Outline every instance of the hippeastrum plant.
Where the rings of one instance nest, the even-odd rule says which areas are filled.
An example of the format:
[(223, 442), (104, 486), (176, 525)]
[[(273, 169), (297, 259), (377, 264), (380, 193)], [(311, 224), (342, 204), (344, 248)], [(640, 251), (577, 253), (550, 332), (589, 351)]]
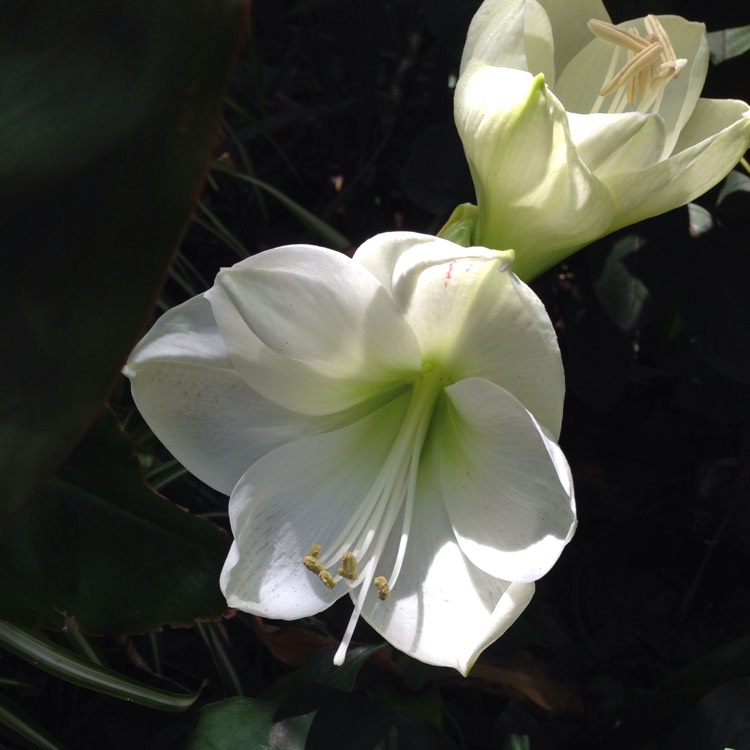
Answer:
[(155, 433), (187, 468), (212, 487), (230, 496), (229, 512), (234, 541), (219, 582), (231, 607), (275, 619), (295, 619), (317, 614), (348, 593), (354, 602), (353, 615), (334, 660), (341, 664), (360, 615), (397, 648), (429, 664), (452, 666), (466, 675), (480, 652), (513, 623), (533, 595), (534, 582), (550, 569), (573, 534), (576, 521), (570, 470), (557, 444), (564, 396), (563, 371), (554, 329), (539, 298), (510, 271), (512, 252), (462, 247), (445, 240), (411, 233), (386, 233), (365, 242), (351, 258), (323, 248), (297, 245), (267, 250), (219, 273), (213, 288), (164, 314), (133, 352), (126, 367), (136, 403)]
[(470, 24), (455, 95), (455, 118), (474, 180), (478, 206), (460, 206), (440, 233), (447, 238), (516, 252), (515, 272), (528, 281), (593, 240), (617, 229), (688, 203), (716, 184), (732, 169), (750, 145), (750, 108), (743, 101), (699, 99), (708, 66), (709, 52), (704, 26), (675, 16), (646, 16), (614, 26), (600, 0), (485, 0)]

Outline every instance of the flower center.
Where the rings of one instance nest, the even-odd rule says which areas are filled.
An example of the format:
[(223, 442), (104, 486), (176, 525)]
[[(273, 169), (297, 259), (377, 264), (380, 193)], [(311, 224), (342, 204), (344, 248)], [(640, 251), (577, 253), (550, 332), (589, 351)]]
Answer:
[[(381, 601), (387, 600), (397, 582), (405, 555), (412, 515), (421, 453), (437, 399), (449, 380), (439, 367), (431, 367), (415, 378), (409, 402), (397, 436), (385, 462), (366, 496), (337, 538), (324, 548), (316, 542), (302, 562), (310, 571), (319, 577), (323, 585), (333, 588), (343, 579), (349, 582), (350, 590), (359, 587), (350, 621), (333, 662), (342, 665), (355, 627), (367, 597), (376, 594)], [(400, 515), (401, 528), (395, 560), (390, 571), (379, 570), (381, 555)], [(330, 572), (340, 562), (336, 577)], [(363, 569), (358, 570), (358, 561), (364, 561)]]
[[(613, 95), (606, 112), (621, 113), (628, 104), (638, 112), (658, 111), (668, 82), (679, 75), (680, 70), (688, 63), (685, 58), (677, 58), (669, 36), (656, 15), (647, 15), (644, 20), (647, 33), (645, 38), (640, 36), (638, 29), (633, 27), (627, 30), (597, 19), (590, 19), (587, 26), (595, 36), (614, 45), (613, 55), (605, 77), (605, 81), (591, 113), (599, 112), (604, 98)], [(627, 58), (623, 66), (616, 72), (621, 50), (625, 50)]]

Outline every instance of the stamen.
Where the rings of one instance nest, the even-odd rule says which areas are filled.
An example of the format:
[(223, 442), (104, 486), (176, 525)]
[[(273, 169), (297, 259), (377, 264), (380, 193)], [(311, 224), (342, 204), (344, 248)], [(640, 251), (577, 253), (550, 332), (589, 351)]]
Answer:
[(594, 35), (603, 40), (637, 53), (649, 46), (649, 42), (638, 35), (609, 23), (596, 19), (590, 19), (587, 24), (589, 29)]
[(677, 58), (673, 47), (667, 33), (657, 16), (650, 14), (644, 18), (644, 23), (648, 31), (662, 46), (663, 51), (662, 58), (664, 62), (674, 62)]
[(604, 88), (600, 92), (600, 96), (606, 96), (618, 89), (629, 80), (637, 75), (643, 70), (653, 63), (661, 54), (662, 49), (660, 43), (654, 42), (633, 56)]
[[(401, 515), (402, 523), (395, 563), (390, 575), (393, 584), (403, 564), (411, 521), (419, 460), (436, 401), (446, 384), (446, 380), (441, 370), (430, 367), (415, 380), (408, 406), (393, 446), (382, 469), (378, 474), (372, 487), (353, 516), (330, 545), (326, 544), (327, 553), (317, 560), (321, 568), (340, 558), (341, 564), (337, 575), (354, 582), (350, 588), (354, 606), (350, 619), (334, 658), (334, 663), (339, 665), (343, 663), (356, 626), (368, 596), (373, 596), (373, 584), (381, 601), (388, 597), (391, 588), (385, 576), (375, 576), (375, 570), (379, 565), (388, 542), (394, 532), (394, 527)], [(357, 571), (357, 560), (362, 561), (363, 571)]]
[(674, 61), (663, 62), (659, 67), (656, 74), (656, 78), (678, 78), (679, 74), (682, 69), (688, 62), (686, 58), (681, 58)]
[(669, 37), (666, 31), (656, 15), (650, 14), (644, 19), (646, 26), (649, 31), (659, 42), (663, 46), (662, 63), (659, 67), (656, 77), (666, 77), (677, 78), (682, 68), (689, 62), (684, 58), (677, 58)]
[(357, 570), (357, 561), (355, 555), (350, 551), (346, 551), (342, 557), (342, 567), (339, 568), (338, 575), (351, 581), (355, 581), (358, 577)]
[[(644, 69), (636, 76), (634, 76), (627, 81), (627, 101), (633, 107), (638, 99), (639, 93), (647, 89), (649, 73), (648, 69)], [(640, 36), (638, 29), (634, 26), (629, 29), (630, 33), (639, 38)], [(633, 51), (627, 50), (628, 62), (634, 55)]]
[(321, 553), (322, 547), (318, 544), (314, 544), (311, 549), (309, 554), (303, 558), (303, 563), (306, 568), (317, 575), (320, 579), (329, 589), (333, 589), (336, 583), (333, 577), (324, 567), (318, 559)]
[[(645, 17), (646, 37), (642, 38), (637, 28), (624, 29), (593, 18), (588, 23), (589, 30), (598, 38), (615, 45), (615, 50), (604, 80), (608, 81), (593, 104), (592, 113), (600, 111), (603, 97), (615, 94), (609, 105), (608, 111), (614, 114), (625, 110), (625, 101), (639, 112), (658, 111), (662, 101), (666, 83), (677, 76), (688, 60), (677, 58), (669, 36), (658, 17), (652, 14)], [(619, 47), (628, 51), (628, 60), (618, 74), (612, 75)]]
[(378, 595), (379, 599), (384, 601), (389, 597), (390, 593), (390, 588), (387, 579), (383, 576), (379, 576), (373, 579), (373, 583), (378, 591)]
[(323, 569), (318, 574), (318, 576), (323, 583), (330, 589), (332, 589), (336, 586), (336, 582), (331, 574), (327, 570)]

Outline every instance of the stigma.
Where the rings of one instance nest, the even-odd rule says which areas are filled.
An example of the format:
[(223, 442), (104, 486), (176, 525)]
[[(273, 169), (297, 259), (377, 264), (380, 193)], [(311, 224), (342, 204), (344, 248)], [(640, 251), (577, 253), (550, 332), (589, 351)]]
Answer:
[[(669, 36), (657, 16), (651, 14), (645, 17), (646, 36), (642, 37), (636, 27), (625, 29), (597, 19), (588, 20), (588, 28), (598, 38), (615, 45), (610, 65), (605, 77), (605, 82), (592, 112), (598, 112), (604, 98), (614, 94), (607, 111), (619, 113), (628, 105), (640, 112), (658, 111), (667, 83), (678, 76), (681, 70), (687, 63), (687, 59), (677, 57)], [(626, 51), (627, 57), (625, 64), (615, 73), (621, 48)]]

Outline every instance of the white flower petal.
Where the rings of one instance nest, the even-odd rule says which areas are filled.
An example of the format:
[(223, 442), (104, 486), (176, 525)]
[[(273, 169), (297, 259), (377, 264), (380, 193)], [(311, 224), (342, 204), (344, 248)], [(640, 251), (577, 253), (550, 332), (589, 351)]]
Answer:
[(411, 232), (387, 232), (375, 236), (365, 241), (355, 252), (352, 260), (357, 264), (364, 266), (378, 281), (396, 303), (399, 310), (403, 313), (409, 306), (409, 295), (402, 292), (397, 300), (394, 286), (405, 273), (417, 270), (421, 267), (428, 268), (436, 263), (449, 262), (459, 257), (470, 257), (492, 259), (504, 257), (510, 259), (511, 255), (485, 248), (464, 248), (442, 238)]
[(387, 239), (375, 238), (361, 247), (354, 259), (370, 268), (393, 297), (420, 341), (424, 360), (440, 366), (453, 381), (472, 376), (485, 378), (505, 388), (518, 398), (552, 434), (559, 435), (564, 394), (564, 376), (556, 334), (545, 308), (537, 296), (506, 269), (510, 255), (478, 247), (466, 248), (464, 257), (456, 258), (456, 246), (439, 238), (427, 243), (414, 242), (411, 235), (400, 233)]
[(569, 131), (566, 111), (541, 80), (523, 71), (492, 67), (472, 61), (457, 83), (455, 94), (455, 119), (473, 176), (480, 208), (476, 240), (477, 244), (503, 249), (513, 247), (517, 252), (514, 270), (522, 278), (532, 278), (567, 255), (569, 248), (581, 246), (604, 233), (612, 221), (614, 209), (609, 193), (579, 157)]
[(571, 135), (580, 156), (597, 178), (605, 182), (613, 175), (637, 172), (658, 161), (664, 149), (665, 132), (663, 119), (654, 113), (646, 115), (633, 112), (618, 114), (579, 114), (568, 112), (568, 118)]
[[(409, 394), (405, 393), (363, 419), (342, 429), (292, 442), (273, 451), (256, 462), (239, 481), (232, 494), (229, 506), (230, 520), (235, 539), (234, 547), (222, 571), (220, 583), (230, 606), (269, 618), (294, 619), (315, 614), (349, 591), (349, 584), (341, 580), (332, 591), (302, 564), (314, 543), (322, 546), (321, 560), (331, 553), (331, 547), (353, 517), (358, 514), (380, 471), (393, 444), (408, 403)], [(336, 568), (329, 571), (336, 576)]]
[(677, 77), (670, 80), (666, 87), (663, 100), (659, 108), (659, 115), (664, 119), (667, 136), (661, 158), (665, 158), (672, 153), (681, 131), (692, 115), (704, 85), (708, 68), (710, 53), (705, 31), (705, 25), (701, 23), (689, 22), (679, 16), (660, 16), (659, 19), (670, 38), (678, 58), (685, 58), (688, 62)]
[[(492, 577), (473, 566), (458, 547), (438, 489), (435, 485), (435, 471), (420, 472), (418, 495), (403, 566), (388, 599), (382, 601), (372, 592), (365, 601), (362, 614), (365, 620), (396, 648), (426, 663), (454, 668), (466, 676), (480, 653), (510, 627), (530, 601), (534, 591), (534, 583), (513, 583)], [(381, 559), (381, 568), (387, 575), (388, 563), (396, 556), (397, 540), (394, 534)]]
[(750, 108), (745, 103), (731, 100), (712, 100), (700, 99), (692, 117), (684, 131), (673, 156), (640, 172), (611, 179), (610, 189), (621, 210), (613, 230), (662, 213), (690, 202), (718, 183), (740, 159), (750, 144)]
[[(558, 76), (582, 47), (590, 41), (591, 35), (587, 25), (588, 19), (595, 19), (610, 22), (610, 18), (601, 0), (548, 0), (538, 0), (541, 6), (547, 14), (554, 33), (554, 63)], [(529, 72), (537, 72), (534, 68)]]
[(560, 449), (544, 432), (528, 411), (508, 392), (485, 380), (473, 378), (456, 383), (445, 390), (449, 401), (442, 415), (441, 438), (432, 449), (443, 454), (439, 462), (441, 474), (440, 489), (461, 549), (473, 563), (490, 575), (512, 581), (535, 581), (548, 572), (574, 533), (576, 522), (571, 473)]
[(535, 0), (485, 0), (473, 18), (469, 28), (460, 66), (461, 76), (471, 61), (480, 61), (488, 65), (513, 68), (544, 73), (548, 80), (554, 81), (553, 45), (552, 30), (546, 13)]
[(342, 254), (311, 246), (289, 246), (263, 252), (220, 273), (214, 286), (207, 294), (221, 333), (236, 369), (253, 389), (282, 406), (304, 414), (328, 414), (348, 408), (401, 381), (405, 372), (418, 371), (420, 366), (419, 347), (415, 337), (387, 294), (371, 274)]
[(724, 138), (724, 131), (734, 129), (740, 131), (734, 133), (734, 138), (737, 142), (738, 157), (730, 162), (725, 162), (725, 169), (731, 163), (733, 167), (747, 148), (750, 137), (750, 106), (743, 101), (735, 100), (719, 100), (700, 98), (697, 103), (692, 116), (683, 129), (674, 150), (675, 156), (692, 147), (700, 144), (705, 146), (708, 142), (720, 138)]
[(358, 419), (366, 405), (325, 417), (310, 417), (287, 410), (267, 400), (251, 389), (234, 369), (215, 322), (209, 302), (201, 294), (165, 313), (133, 351), (124, 372), (131, 380), (132, 393), (136, 404), (154, 433), (176, 458), (201, 480), (213, 488), (228, 495), (249, 466), (264, 454), (289, 441), (339, 427)]

